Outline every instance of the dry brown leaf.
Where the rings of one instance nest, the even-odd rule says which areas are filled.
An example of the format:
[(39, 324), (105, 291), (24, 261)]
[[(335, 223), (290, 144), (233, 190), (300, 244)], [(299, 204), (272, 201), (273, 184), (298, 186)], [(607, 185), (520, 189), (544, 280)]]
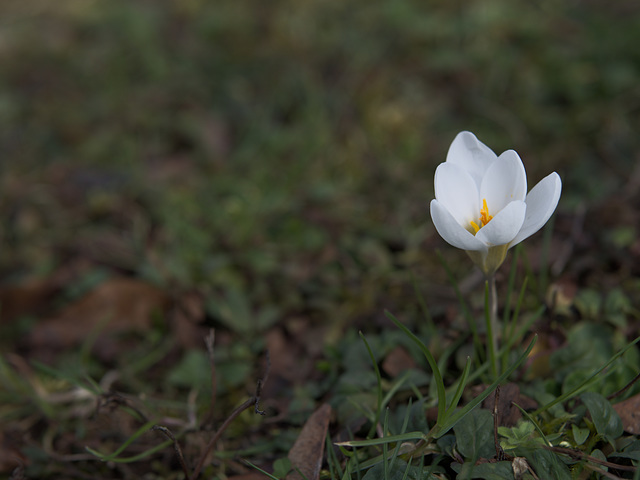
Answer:
[(44, 309), (60, 286), (58, 281), (52, 277), (45, 279), (35, 279), (19, 285), (3, 286), (0, 290), (0, 304), (2, 308), (2, 313), (0, 316), (0, 324), (8, 324), (20, 317), (26, 315), (36, 314)]
[(383, 371), (393, 378), (395, 378), (404, 372), (413, 368), (417, 365), (413, 359), (402, 346), (397, 346), (386, 356), (382, 364)]
[(271, 366), (270, 375), (279, 377), (293, 384), (302, 383), (308, 376), (308, 369), (306, 363), (300, 361), (304, 357), (299, 344), (286, 338), (284, 333), (281, 328), (275, 328), (266, 333), (266, 342), (271, 361)]
[(613, 407), (620, 417), (622, 421), (624, 430), (629, 433), (635, 435), (640, 433), (640, 394), (637, 394), (621, 402), (614, 404)]
[(297, 468), (300, 472), (295, 471), (288, 474), (285, 480), (301, 480), (305, 478), (308, 480), (318, 480), (323, 458), (325, 442), (329, 423), (332, 410), (329, 404), (323, 404), (320, 408), (316, 410), (306, 422), (298, 438), (289, 453), (288, 457), (291, 462), (293, 468)]
[(264, 385), (263, 396), (276, 403), (278, 411), (285, 412), (291, 400), (291, 392), (294, 386), (308, 382), (312, 374), (314, 355), (305, 348), (305, 332), (293, 332), (293, 336), (287, 336), (282, 327), (275, 327), (265, 334), (267, 351), (268, 349), (271, 363), (270, 374), (270, 380)]
[(33, 348), (43, 347), (56, 349), (67, 348), (80, 343), (93, 333), (98, 332), (105, 334), (119, 332), (144, 331), (151, 326), (152, 315), (165, 312), (171, 303), (169, 297), (164, 291), (142, 281), (125, 278), (115, 278), (104, 282), (75, 302), (66, 307), (56, 316), (41, 321), (32, 330), (28, 343)]
[(176, 301), (175, 307), (172, 311), (171, 318), (171, 327), (172, 333), (178, 344), (186, 349), (195, 348), (202, 348), (208, 330), (203, 324), (205, 316), (205, 308), (203, 296), (194, 291), (182, 293)]
[[(16, 432), (11, 432), (10, 434), (6, 434), (0, 430), (0, 472), (9, 472), (16, 468), (23, 466), (28, 465), (29, 460), (19, 449), (19, 439), (22, 435)], [(18, 437), (16, 438), (10, 438), (12, 437)]]

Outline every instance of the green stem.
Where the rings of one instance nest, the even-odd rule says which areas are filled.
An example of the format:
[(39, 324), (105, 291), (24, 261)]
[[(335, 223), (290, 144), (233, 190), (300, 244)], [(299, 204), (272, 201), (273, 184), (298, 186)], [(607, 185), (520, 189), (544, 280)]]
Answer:
[(489, 273), (486, 279), (485, 302), (485, 313), (486, 327), (488, 339), (487, 344), (487, 355), (491, 363), (493, 378), (497, 378), (499, 374), (497, 354), (498, 350), (498, 333), (499, 331), (497, 311), (497, 292), (494, 273)]

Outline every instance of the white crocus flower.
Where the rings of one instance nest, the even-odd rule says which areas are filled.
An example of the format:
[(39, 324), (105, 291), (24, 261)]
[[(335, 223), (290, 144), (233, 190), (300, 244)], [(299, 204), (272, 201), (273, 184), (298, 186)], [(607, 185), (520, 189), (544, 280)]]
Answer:
[(538, 231), (548, 220), (554, 211), (560, 198), (562, 184), (559, 175), (554, 172), (543, 179), (527, 194), (527, 181), (524, 166), (518, 154), (511, 149), (498, 156), (470, 132), (460, 132), (451, 145), (445, 162), (437, 167), (435, 175), (435, 199), (431, 201), (430, 210), (435, 227), (444, 240), (453, 246), (465, 250), (486, 275), (493, 274), (505, 258), (507, 250)]

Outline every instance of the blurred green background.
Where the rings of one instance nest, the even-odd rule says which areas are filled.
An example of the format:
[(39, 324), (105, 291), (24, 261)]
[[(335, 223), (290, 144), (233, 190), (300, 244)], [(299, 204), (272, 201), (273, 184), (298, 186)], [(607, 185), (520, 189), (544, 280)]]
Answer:
[(573, 1), (333, 1), (150, 1), (26, 0), (3, 2), (0, 8), (0, 148), (3, 157), (0, 196), (3, 215), (1, 266), (5, 279), (52, 271), (78, 248), (89, 248), (108, 237), (122, 249), (101, 249), (109, 261), (155, 281), (186, 286), (203, 284), (255, 290), (255, 294), (298, 309), (302, 296), (335, 305), (334, 295), (378, 295), (404, 267), (434, 257), (428, 247), (441, 246), (427, 216), (434, 171), (458, 130), (470, 130), (498, 153), (512, 147), (523, 157), (531, 186), (550, 171), (559, 171), (565, 184), (559, 211), (571, 213), (580, 202), (595, 203), (638, 180), (640, 85), (640, 17), (635, 2)]

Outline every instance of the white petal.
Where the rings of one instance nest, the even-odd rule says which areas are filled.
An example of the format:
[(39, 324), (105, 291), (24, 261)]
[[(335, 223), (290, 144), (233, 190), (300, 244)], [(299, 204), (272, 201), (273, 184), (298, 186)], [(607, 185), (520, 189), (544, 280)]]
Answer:
[(524, 201), (515, 201), (510, 203), (504, 208), (490, 221), (476, 233), (476, 237), (490, 246), (496, 246), (509, 244), (518, 234), (524, 222), (527, 209), (526, 205)]
[(469, 225), (472, 220), (476, 221), (480, 214), (480, 208), (477, 186), (469, 174), (459, 166), (446, 163), (442, 163), (436, 168), (434, 183), (436, 199), (456, 220), (460, 224), (464, 226)]
[(494, 215), (511, 202), (516, 201), (524, 201), (527, 193), (527, 183), (526, 174), (523, 163), (517, 153), (511, 149), (501, 154), (496, 161), (491, 164), (484, 176), (480, 190), (480, 199), (486, 199), (490, 214)]
[(430, 209), (432, 220), (438, 232), (444, 240), (453, 246), (462, 249), (472, 251), (487, 251), (487, 246), (458, 223), (455, 219), (438, 200), (431, 200)]
[(497, 155), (488, 147), (477, 139), (477, 138), (472, 132), (464, 131), (458, 134), (450, 146), (446, 159), (447, 163), (455, 164), (468, 171), (471, 176), (479, 187), (483, 177), (490, 164), (497, 159)]
[(562, 183), (558, 174), (554, 172), (542, 180), (530, 191), (525, 200), (527, 207), (524, 223), (520, 231), (510, 245), (513, 246), (537, 232), (548, 220), (555, 210), (559, 200), (562, 188)]

